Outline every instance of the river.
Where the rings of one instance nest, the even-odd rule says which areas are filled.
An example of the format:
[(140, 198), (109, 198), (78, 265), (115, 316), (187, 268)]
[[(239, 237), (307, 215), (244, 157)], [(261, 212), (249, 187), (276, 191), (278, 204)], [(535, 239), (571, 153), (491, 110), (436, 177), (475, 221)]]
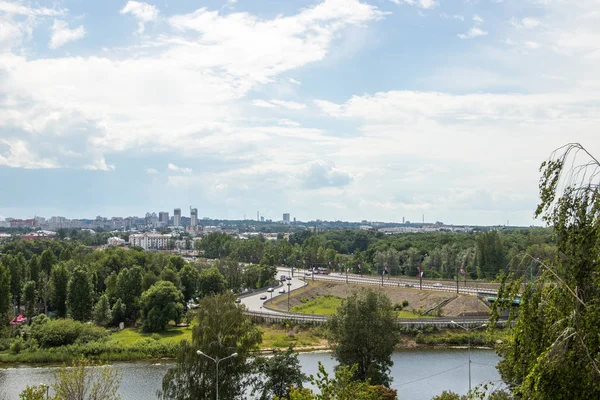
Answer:
[[(399, 398), (403, 400), (428, 400), (445, 390), (450, 390), (464, 395), (468, 389), (468, 353), (466, 349), (420, 349), (396, 351), (393, 355), (394, 364), (390, 371), (393, 378), (392, 387), (398, 390)], [(119, 390), (122, 400), (155, 399), (163, 377), (172, 362), (157, 362), (114, 363), (124, 376)], [(51, 384), (57, 367), (34, 367), (24, 366), (18, 367), (0, 368), (0, 400), (17, 400), (20, 392), (28, 385), (34, 385), (42, 383)], [(472, 386), (488, 381), (499, 382), (500, 378), (495, 366), (499, 358), (492, 350), (471, 349)], [(328, 373), (332, 371), (336, 363), (329, 352), (312, 352), (298, 354), (303, 370), (306, 374), (316, 374), (319, 361), (324, 364)]]

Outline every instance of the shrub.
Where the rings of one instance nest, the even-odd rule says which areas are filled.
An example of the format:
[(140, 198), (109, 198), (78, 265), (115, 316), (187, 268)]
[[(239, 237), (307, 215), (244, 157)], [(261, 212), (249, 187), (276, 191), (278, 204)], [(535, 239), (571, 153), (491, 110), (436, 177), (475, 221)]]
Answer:
[(402, 305), (404, 308), (408, 307), (409, 303), (408, 300), (404, 299), (406, 300), (403, 300)]
[(25, 341), (20, 337), (16, 337), (18, 338), (13, 339), (12, 344), (11, 342), (10, 349), (11, 353), (16, 354), (18, 354), (24, 349), (25, 345)]
[(105, 329), (69, 319), (57, 319), (59, 320), (50, 321), (42, 325), (39, 325), (33, 328), (31, 333), (33, 338), (44, 348), (68, 345), (72, 344), (76, 342), (81, 343), (85, 343), (99, 339), (108, 335), (108, 333)]
[(161, 339), (161, 336), (157, 333), (153, 333), (151, 336), (151, 338), (157, 341)]

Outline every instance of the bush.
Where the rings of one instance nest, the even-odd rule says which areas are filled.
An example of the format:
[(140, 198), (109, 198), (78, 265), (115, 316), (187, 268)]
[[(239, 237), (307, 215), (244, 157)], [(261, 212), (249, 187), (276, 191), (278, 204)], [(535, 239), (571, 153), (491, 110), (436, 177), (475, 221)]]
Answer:
[(406, 300), (403, 300), (402, 305), (404, 308), (408, 307), (409, 303), (408, 300), (404, 299)]
[(33, 327), (31, 334), (43, 348), (63, 346), (72, 344), (76, 342), (81, 343), (85, 343), (99, 339), (108, 335), (108, 333), (105, 329), (69, 319), (57, 319), (59, 320), (50, 321), (44, 324)]
[(16, 337), (18, 338), (13, 339), (12, 344), (11, 342), (10, 349), (11, 353), (16, 354), (18, 354), (24, 349), (25, 345), (25, 341), (20, 337)]
[(161, 336), (157, 333), (153, 333), (151, 336), (151, 338), (157, 341), (161, 339)]

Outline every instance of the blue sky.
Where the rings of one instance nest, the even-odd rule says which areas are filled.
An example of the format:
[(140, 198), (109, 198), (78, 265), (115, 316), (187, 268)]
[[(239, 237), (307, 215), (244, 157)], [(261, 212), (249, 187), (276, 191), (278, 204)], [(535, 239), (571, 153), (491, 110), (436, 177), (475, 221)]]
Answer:
[(229, 218), (255, 217), (256, 212), (277, 220), (285, 211), (302, 220), (323, 219), (399, 221), (424, 219), (459, 224), (542, 224), (534, 219), (540, 165), (556, 147), (575, 140), (600, 155), (600, 5), (597, 0), (355, 0), (89, 1), (0, 1), (0, 218), (62, 215), (72, 217), (144, 215), (146, 211), (198, 208), (201, 216)]

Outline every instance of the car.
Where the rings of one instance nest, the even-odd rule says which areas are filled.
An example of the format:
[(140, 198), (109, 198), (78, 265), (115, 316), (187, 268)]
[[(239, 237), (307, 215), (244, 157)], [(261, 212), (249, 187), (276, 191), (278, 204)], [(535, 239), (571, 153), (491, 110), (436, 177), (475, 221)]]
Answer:
[(432, 286), (437, 287), (442, 287), (442, 284), (440, 283), (436, 283)]
[(282, 287), (279, 291), (280, 294), (286, 293), (286, 290), (283, 288)]
[(288, 276), (285, 278), (289, 281), (290, 281), (293, 279), (289, 276)]
[(309, 276), (310, 277), (312, 275), (311, 272), (305, 272), (305, 276)]
[(273, 288), (269, 288), (268, 287), (267, 292), (272, 292), (275, 290)]
[(260, 300), (266, 300), (267, 299), (267, 295), (262, 295), (261, 297), (260, 295)]
[(410, 288), (414, 287), (414, 284), (405, 284), (404, 286), (408, 288)]
[(238, 297), (235, 301), (235, 303), (241, 303), (241, 299), (239, 298)]

